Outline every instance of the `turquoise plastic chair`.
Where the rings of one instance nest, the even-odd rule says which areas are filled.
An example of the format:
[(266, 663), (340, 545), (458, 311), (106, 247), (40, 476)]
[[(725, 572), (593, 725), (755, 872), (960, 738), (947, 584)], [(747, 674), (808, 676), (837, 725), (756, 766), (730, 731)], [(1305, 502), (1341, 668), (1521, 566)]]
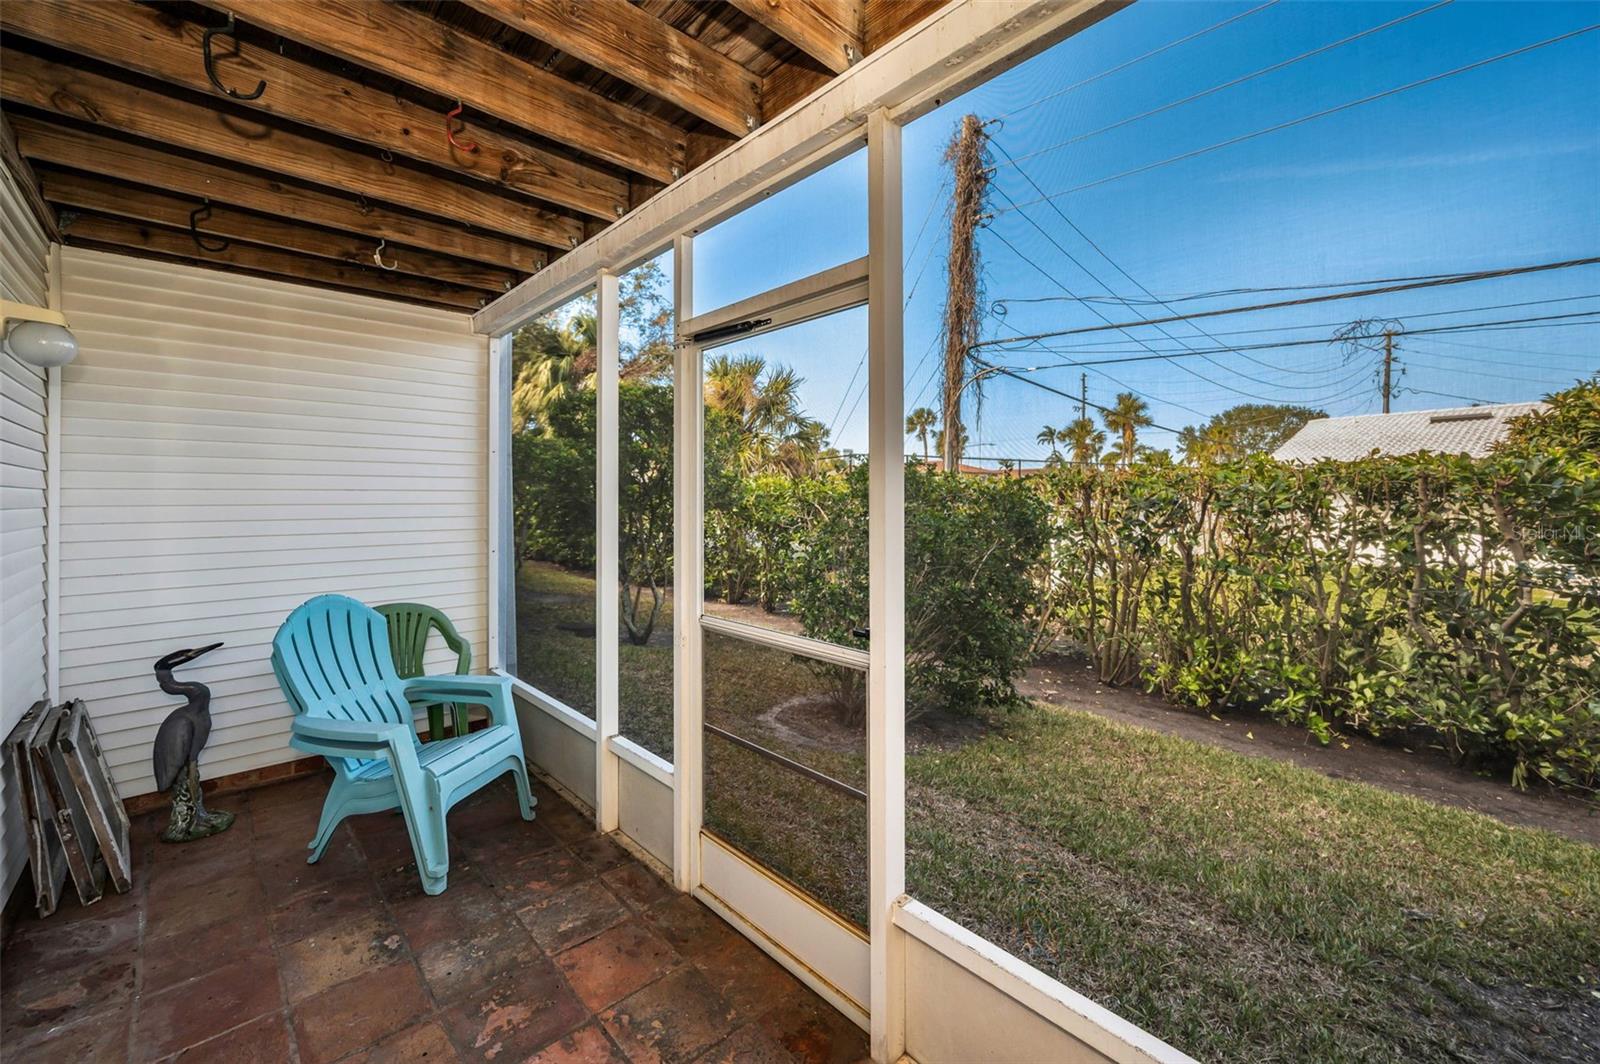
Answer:
[[(311, 599), (292, 612), (273, 640), (272, 669), (296, 714), (291, 726), (291, 747), (327, 758), (335, 772), (307, 863), (319, 860), (338, 825), (350, 814), (402, 810), (424, 890), (431, 895), (446, 890), (449, 861), (445, 818), (453, 804), (509, 771), (514, 776), (523, 820), (533, 820), (535, 815), (508, 678), (458, 675), (402, 679), (395, 669), (385, 617), (354, 599), (336, 594)], [(484, 705), (489, 711), (489, 727), (438, 742), (420, 743), (413, 721), (415, 708), (444, 702)]]

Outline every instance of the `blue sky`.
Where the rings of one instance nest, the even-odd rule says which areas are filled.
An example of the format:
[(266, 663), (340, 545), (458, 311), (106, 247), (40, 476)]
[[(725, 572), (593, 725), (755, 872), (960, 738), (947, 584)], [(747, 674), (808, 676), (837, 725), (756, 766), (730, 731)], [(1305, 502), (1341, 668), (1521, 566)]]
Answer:
[[(1318, 294), (1329, 288), (1174, 299), (1203, 293), (1443, 274), (1600, 255), (1600, 32), (1586, 34), (1177, 162), (1163, 161), (1599, 23), (1596, 3), (1222, 3), (1145, 0), (911, 124), (906, 131), (907, 405), (937, 405), (936, 347), (947, 233), (944, 145), (966, 112), (994, 122), (994, 218), (982, 232), (987, 340)], [(1297, 402), (1342, 415), (1377, 411), (1376, 356), (1324, 343), (1233, 351), (1221, 348), (1327, 338), (1355, 318), (1396, 318), (1407, 330), (1600, 310), (1600, 265), (1553, 272), (1166, 325), (1101, 331), (987, 350), (986, 357), (1023, 369), (1030, 380), (1076, 395), (1084, 372), (1090, 401), (1109, 404), (1120, 390), (1141, 393), (1158, 425), (1180, 428), (1242, 401)], [(865, 253), (865, 158), (858, 153), (697, 239), (695, 308), (704, 310)], [(1533, 398), (1597, 370), (1595, 317), (1402, 337), (1397, 411)], [(739, 344), (804, 374), (809, 412), (831, 423), (839, 446), (865, 446), (864, 312)], [(1037, 430), (1071, 420), (1077, 404), (1029, 384), (1004, 378), (986, 382), (971, 451), (980, 456), (1038, 459)], [(1065, 364), (1185, 350), (1208, 350), (1207, 356), (1083, 366)], [(1286, 66), (1155, 114), (1146, 113), (1280, 62)], [(1152, 429), (1147, 442), (1164, 447), (1172, 436)]]

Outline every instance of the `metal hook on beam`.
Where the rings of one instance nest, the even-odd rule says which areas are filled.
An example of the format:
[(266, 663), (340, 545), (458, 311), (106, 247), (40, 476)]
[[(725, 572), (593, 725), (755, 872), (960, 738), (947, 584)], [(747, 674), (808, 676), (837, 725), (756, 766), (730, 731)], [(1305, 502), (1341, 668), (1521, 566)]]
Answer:
[(386, 245), (386, 239), (380, 238), (379, 244), (373, 253), (373, 258), (374, 264), (387, 271), (393, 271), (397, 269), (398, 264), (398, 260), (394, 259), (391, 263), (385, 263), (382, 257), (382, 253)]
[(212, 47), (212, 39), (219, 34), (230, 37), (234, 40), (236, 55), (239, 46), (234, 15), (230, 11), (225, 27), (208, 27), (202, 32), (202, 48), (205, 73), (216, 90), (235, 100), (247, 101), (254, 100), (262, 96), (267, 86), (265, 80), (259, 80), (255, 89), (249, 93), (241, 93), (222, 84), (215, 71)]
[(210, 219), (212, 212), (208, 199), (189, 213), (189, 232), (195, 244), (200, 250), (213, 253), (218, 253), (228, 250), (232, 242), (225, 238), (213, 238), (214, 242), (208, 243), (206, 238), (198, 230), (199, 223)]
[[(463, 110), (463, 103), (458, 101), (455, 107), (446, 114), (446, 132), (448, 144), (457, 150), (473, 154), (479, 152), (479, 145), (475, 142), (468, 144), (463, 144), (456, 139), (456, 130), (454, 124), (454, 120), (458, 119)], [(463, 119), (460, 131), (464, 132), (466, 127)]]

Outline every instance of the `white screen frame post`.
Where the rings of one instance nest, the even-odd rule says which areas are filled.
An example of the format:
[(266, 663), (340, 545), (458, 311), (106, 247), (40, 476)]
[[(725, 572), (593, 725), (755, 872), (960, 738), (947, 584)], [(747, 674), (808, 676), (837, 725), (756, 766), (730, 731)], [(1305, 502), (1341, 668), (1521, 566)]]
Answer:
[(595, 653), (596, 667), (595, 818), (597, 830), (607, 834), (619, 828), (618, 792), (619, 765), (611, 740), (619, 734), (619, 600), (618, 589), (619, 563), (619, 469), (620, 279), (617, 273), (605, 268), (596, 275), (597, 354), (596, 377), (596, 526)]
[(881, 108), (868, 118), (869, 266), (868, 270), (869, 396), (869, 686), (867, 730), (869, 818), (870, 1039), (875, 1061), (897, 1061), (905, 1049), (905, 949), (903, 936), (892, 920), (905, 895), (905, 788), (904, 784), (905, 642), (903, 335), (903, 234), (901, 172), (902, 128)]
[(703, 371), (700, 348), (684, 335), (682, 326), (693, 313), (693, 237), (682, 233), (673, 240), (674, 270), (674, 561), (673, 586), (674, 656), (674, 839), (673, 862), (674, 884), (679, 891), (689, 891), (700, 885), (700, 834), (702, 819), (702, 636), (700, 624), (704, 581), (704, 541), (701, 505), (703, 478)]
[(512, 351), (514, 332), (488, 340), (488, 429), (487, 450), (489, 466), (488, 487), (488, 669), (514, 672), (516, 663), (514, 598), (516, 569), (511, 457), (511, 425)]

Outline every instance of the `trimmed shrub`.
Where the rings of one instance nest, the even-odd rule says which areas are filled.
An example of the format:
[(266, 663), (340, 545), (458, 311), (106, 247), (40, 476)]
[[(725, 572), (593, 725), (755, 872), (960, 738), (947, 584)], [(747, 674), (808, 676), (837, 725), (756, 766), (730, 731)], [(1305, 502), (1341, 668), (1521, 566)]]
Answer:
[[(906, 471), (906, 614), (907, 714), (914, 717), (939, 706), (965, 713), (1015, 699), (1013, 682), (1028, 660), (1031, 638), (1027, 617), (1034, 594), (1030, 569), (1042, 558), (1047, 532), (1045, 503), (1028, 485), (1011, 479), (940, 474), (909, 465)], [(795, 562), (793, 608), (809, 635), (845, 645), (861, 645), (855, 632), (868, 624), (867, 470), (863, 466), (836, 480), (840, 487), (825, 498), (808, 499), (807, 514), (814, 515)]]

